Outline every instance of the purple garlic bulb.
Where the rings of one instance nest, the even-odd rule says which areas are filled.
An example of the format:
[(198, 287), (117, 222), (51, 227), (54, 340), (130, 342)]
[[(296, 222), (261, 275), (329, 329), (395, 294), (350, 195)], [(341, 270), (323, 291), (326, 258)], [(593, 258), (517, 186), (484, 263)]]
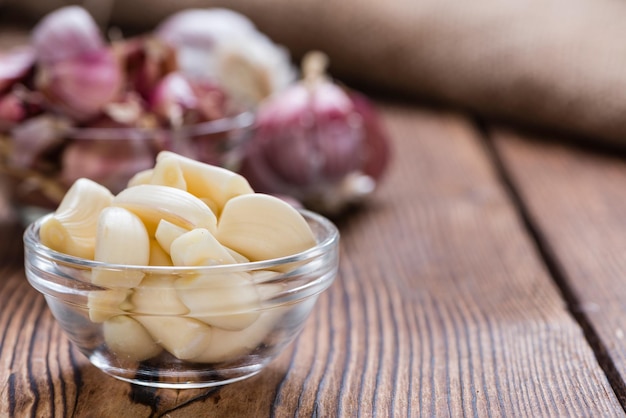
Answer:
[(328, 214), (337, 214), (350, 205), (360, 201), (374, 190), (386, 168), (389, 157), (389, 142), (378, 120), (374, 108), (364, 96), (352, 95), (331, 81), (325, 74), (327, 60), (324, 54), (316, 52), (307, 55), (303, 62), (303, 80), (272, 96), (263, 102), (259, 108), (255, 131), (246, 148), (241, 170), (256, 191), (295, 198), (311, 209)]

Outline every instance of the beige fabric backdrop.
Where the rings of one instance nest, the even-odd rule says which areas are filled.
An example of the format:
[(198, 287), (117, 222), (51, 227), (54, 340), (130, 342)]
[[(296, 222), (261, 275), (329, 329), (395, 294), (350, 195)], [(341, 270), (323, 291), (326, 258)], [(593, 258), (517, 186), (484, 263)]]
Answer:
[[(149, 29), (169, 14), (185, 7), (228, 7), (246, 14), (269, 36), (290, 48), (296, 58), (309, 49), (321, 49), (330, 55), (333, 75), (349, 81), (367, 84), (392, 92), (419, 98), (429, 98), (473, 110), (483, 115), (507, 120), (626, 144), (626, 2), (618, 0), (479, 0), (467, 2), (448, 0), (367, 0), (236, 0), (226, 1), (194, 0), (165, 1), (143, 0), (119, 0), (114, 5), (110, 18), (115, 24)], [(3, 3), (35, 18), (67, 1), (14, 0)], [(101, 9), (104, 0), (94, 1), (93, 10)]]

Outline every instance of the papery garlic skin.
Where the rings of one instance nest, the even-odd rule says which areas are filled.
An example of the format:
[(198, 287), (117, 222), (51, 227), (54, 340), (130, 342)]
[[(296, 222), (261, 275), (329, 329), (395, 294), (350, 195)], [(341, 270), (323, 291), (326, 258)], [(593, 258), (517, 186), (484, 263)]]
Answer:
[(34, 28), (32, 34), (32, 43), (36, 51), (39, 61), (46, 64), (55, 63), (98, 51), (104, 47), (105, 43), (100, 30), (94, 20), (85, 9), (79, 6), (67, 6), (58, 9), (45, 16)]
[(31, 69), (35, 62), (35, 54), (34, 49), (28, 46), (21, 47), (17, 47), (0, 54), (0, 92), (6, 89), (12, 84), (26, 75)]
[(262, 99), (275, 92), (283, 89), (293, 81), (296, 73), (290, 63), (290, 58), (287, 50), (275, 44), (266, 36), (257, 30), (251, 21), (241, 14), (227, 9), (213, 8), (209, 9), (191, 9), (176, 13), (160, 24), (156, 31), (158, 37), (175, 46), (178, 52), (178, 59), (181, 70), (192, 78), (210, 78), (225, 86), (227, 90), (236, 100), (255, 105)]
[(110, 49), (104, 48), (93, 52), (50, 64), (40, 66), (36, 75), (36, 85), (47, 97), (53, 107), (56, 107), (64, 113), (79, 121), (87, 120), (99, 114), (105, 106), (115, 100), (121, 93), (123, 85), (123, 76), (115, 56)]
[(361, 201), (374, 190), (386, 168), (389, 158), (389, 142), (376, 118), (376, 114), (371, 106), (367, 106), (366, 99), (360, 96), (358, 101), (322, 73), (325, 64), (316, 62), (315, 58), (321, 55), (305, 56), (304, 80), (266, 99), (259, 108), (255, 129), (251, 140), (246, 144), (244, 157), (240, 171), (257, 191), (277, 195), (286, 195), (298, 200), (311, 209), (327, 214), (336, 215), (353, 203)]
[(52, 107), (79, 121), (85, 121), (101, 112), (104, 106), (114, 100), (121, 92), (124, 80), (120, 64), (112, 49), (107, 46), (94, 19), (80, 6), (67, 6), (59, 9), (49, 14), (40, 21), (33, 30), (32, 43), (36, 52), (37, 66), (35, 81), (36, 87), (46, 95)]
[[(12, 128), (10, 139), (13, 150), (9, 157), (9, 161), (12, 166), (20, 168), (34, 168), (36, 164), (37, 159), (46, 151), (57, 145), (61, 144), (70, 128), (70, 124), (67, 119), (44, 114), (26, 120)], [(78, 176), (72, 180), (74, 181), (85, 176)]]

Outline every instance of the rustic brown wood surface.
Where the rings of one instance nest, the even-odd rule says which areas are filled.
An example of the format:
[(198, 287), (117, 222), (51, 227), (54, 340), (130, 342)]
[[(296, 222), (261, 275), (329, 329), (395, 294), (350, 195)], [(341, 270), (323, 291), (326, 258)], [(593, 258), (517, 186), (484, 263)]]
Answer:
[(505, 173), (518, 194), (531, 229), (537, 231), (536, 236), (553, 265), (555, 278), (567, 286), (567, 298), (571, 309), (578, 317), (582, 325), (588, 329), (589, 337), (604, 367), (620, 391), (620, 396), (625, 399), (626, 357), (626, 286), (626, 192), (626, 163), (624, 151), (583, 149), (568, 147), (558, 143), (547, 144), (539, 138), (532, 141), (508, 130), (493, 130), (493, 135), (497, 151), (505, 169)]
[[(320, 299), (299, 339), (262, 373), (248, 380), (220, 388), (200, 390), (156, 390), (131, 385), (104, 375), (73, 349), (52, 318), (42, 297), (28, 285), (23, 275), (20, 234), (5, 232), (0, 249), (0, 416), (112, 417), (265, 416), (492, 416), (624, 416), (620, 380), (611, 375), (600, 348), (607, 346), (616, 369), (623, 373), (625, 367), (620, 300), (621, 251), (625, 240), (619, 233), (619, 186), (626, 168), (622, 161), (603, 157), (591, 159), (545, 144), (528, 144), (508, 137), (498, 142), (494, 154), (481, 130), (462, 116), (406, 106), (386, 106), (383, 115), (394, 140), (394, 162), (388, 178), (370, 205), (338, 222), (342, 234), (340, 275), (330, 289)], [(537, 234), (523, 218), (526, 198), (539, 230), (554, 249), (564, 273), (558, 278), (545, 250), (534, 242)], [(521, 202), (497, 161), (503, 161), (521, 180), (529, 169), (534, 173), (521, 183)], [(572, 310), (568, 291), (570, 284), (584, 303), (591, 325)], [(614, 214), (593, 230), (594, 216)], [(563, 192), (557, 185), (570, 182), (572, 187)], [(582, 235), (588, 244), (571, 243)]]
[[(174, 391), (133, 386), (99, 372), (70, 344), (53, 319), (42, 296), (29, 286), (23, 274), (20, 228), (0, 186), (0, 417), (34, 417), (345, 416), (623, 416), (626, 405), (626, 322), (624, 314), (626, 259), (626, 199), (622, 198), (626, 175), (626, 156), (581, 149), (510, 131), (475, 124), (465, 116), (405, 105), (387, 105), (382, 112), (394, 141), (394, 160), (389, 176), (370, 205), (337, 222), (342, 234), (340, 274), (331, 288), (321, 297), (301, 336), (266, 370), (251, 379), (221, 388)], [(0, 26), (0, 50), (27, 40), (24, 32)]]

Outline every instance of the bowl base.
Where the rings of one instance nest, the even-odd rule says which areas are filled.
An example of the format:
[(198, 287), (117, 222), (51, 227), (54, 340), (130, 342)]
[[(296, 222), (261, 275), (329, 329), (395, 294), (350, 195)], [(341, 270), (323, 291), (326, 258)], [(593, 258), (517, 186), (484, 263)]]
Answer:
[(156, 388), (171, 389), (194, 389), (214, 387), (225, 385), (247, 379), (259, 373), (263, 368), (265, 364), (259, 364), (234, 367), (223, 369), (218, 372), (212, 367), (208, 367), (204, 370), (195, 367), (193, 371), (186, 372), (179, 370), (175, 370), (170, 373), (162, 370), (157, 372), (148, 368), (140, 368), (130, 374), (128, 369), (124, 369), (113, 366), (97, 353), (95, 353), (88, 358), (92, 364), (107, 374), (119, 380), (138, 385)]

